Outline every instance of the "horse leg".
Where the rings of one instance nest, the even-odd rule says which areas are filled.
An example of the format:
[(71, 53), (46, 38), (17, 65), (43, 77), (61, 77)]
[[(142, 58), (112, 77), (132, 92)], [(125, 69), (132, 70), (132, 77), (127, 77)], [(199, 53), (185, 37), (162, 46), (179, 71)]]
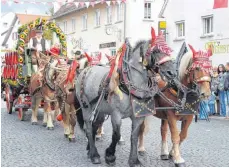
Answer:
[(182, 121), (181, 127), (180, 138), (180, 146), (182, 142), (186, 139), (188, 130), (189, 127), (192, 122), (193, 116), (188, 116), (188, 118), (187, 119)]
[(112, 141), (109, 147), (106, 149), (105, 154), (105, 160), (108, 165), (114, 166), (115, 164), (116, 157), (115, 154), (116, 146), (119, 140), (120, 140), (120, 135), (121, 137), (120, 133), (121, 121), (121, 116), (120, 116), (118, 111), (114, 111), (113, 114), (112, 116), (111, 114), (111, 120), (113, 129), (112, 140)]
[(177, 126), (177, 122), (176, 117), (174, 113), (169, 113), (168, 111), (168, 121), (171, 134), (171, 139), (173, 144), (172, 149), (170, 152), (171, 157), (172, 156), (174, 163), (176, 167), (183, 167), (185, 166), (185, 162), (183, 158), (181, 157), (180, 152), (179, 143), (180, 145), (180, 139), (179, 132)]
[(74, 105), (72, 105), (74, 104), (70, 105), (70, 111), (69, 118), (70, 116), (69, 120), (70, 124), (69, 123), (70, 130), (69, 141), (71, 142), (75, 142), (75, 137), (74, 130), (76, 123), (76, 113)]
[(146, 151), (144, 147), (144, 137), (145, 123), (145, 119), (140, 127), (139, 137), (139, 141), (138, 150), (139, 155), (143, 156), (144, 154), (145, 156)]
[(52, 110), (51, 111), (51, 106), (50, 102), (45, 102), (44, 107), (44, 109), (47, 114), (47, 129), (49, 130), (53, 130), (54, 128), (52, 116), (51, 112)]
[(69, 125), (70, 116), (69, 118), (70, 106), (66, 103), (65, 102), (64, 108), (64, 112), (62, 113), (63, 115), (63, 120), (64, 132), (64, 136), (67, 138), (69, 138), (70, 132), (70, 123)]
[(166, 120), (161, 120), (161, 135), (162, 139), (161, 146), (161, 159), (164, 160), (168, 160), (169, 158), (169, 153), (168, 146), (167, 137), (168, 125), (168, 121)]
[(31, 121), (32, 125), (37, 125), (38, 122), (37, 117), (38, 109), (41, 102), (41, 98), (38, 98), (34, 96), (32, 98), (32, 112)]
[(133, 119), (132, 120), (132, 124), (131, 141), (131, 148), (130, 153), (129, 160), (128, 162), (130, 167), (133, 167), (138, 166), (136, 167), (142, 166), (142, 163), (139, 161), (138, 156), (138, 138), (141, 126), (143, 123), (145, 118), (143, 117), (140, 118), (136, 119), (137, 118)]

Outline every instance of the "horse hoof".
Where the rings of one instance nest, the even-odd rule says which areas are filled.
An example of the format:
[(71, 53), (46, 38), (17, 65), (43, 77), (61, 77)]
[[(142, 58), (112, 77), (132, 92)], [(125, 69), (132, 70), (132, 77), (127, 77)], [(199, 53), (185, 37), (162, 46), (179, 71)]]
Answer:
[(175, 167), (186, 167), (185, 163), (175, 163)]
[(165, 154), (160, 156), (161, 158), (161, 160), (169, 160), (171, 156)]
[(116, 156), (105, 156), (105, 160), (108, 165), (114, 167), (116, 163), (115, 164)]
[(99, 157), (93, 157), (95, 158), (91, 158), (92, 163), (95, 164), (101, 164), (101, 161)]
[(143, 167), (143, 164), (138, 160), (134, 162), (129, 162), (129, 166), (132, 167)]
[(36, 122), (32, 122), (32, 125), (38, 125), (38, 123)]
[(47, 127), (48, 130), (54, 130), (54, 127)]
[(74, 138), (69, 138), (69, 142), (76, 142), (76, 139)]
[(47, 123), (43, 123), (42, 126), (45, 127), (47, 126)]
[(172, 159), (173, 157), (170, 153), (169, 155), (169, 159)]
[(141, 156), (145, 156), (146, 155), (146, 151), (138, 151), (138, 154)]
[(125, 141), (119, 141), (118, 144), (121, 145), (125, 145)]
[(68, 134), (64, 134), (64, 137), (67, 138), (68, 138), (69, 135)]

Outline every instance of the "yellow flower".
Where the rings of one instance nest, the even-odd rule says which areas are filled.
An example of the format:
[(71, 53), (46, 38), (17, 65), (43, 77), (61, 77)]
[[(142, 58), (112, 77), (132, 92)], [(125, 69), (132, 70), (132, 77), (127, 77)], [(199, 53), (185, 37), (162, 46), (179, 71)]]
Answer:
[(20, 43), (20, 46), (23, 47), (26, 45), (24, 43)]
[(23, 31), (27, 34), (29, 32), (28, 29), (26, 29)]
[(22, 35), (21, 33), (20, 38), (24, 39), (25, 37), (23, 33)]
[(61, 31), (62, 30), (58, 29), (56, 31), (57, 34), (61, 33)]
[(34, 28), (34, 24), (32, 22), (29, 26), (30, 28)]
[(42, 19), (42, 23), (45, 24), (47, 20), (46, 19)]
[(61, 40), (64, 40), (65, 39), (65, 35), (63, 34), (61, 34), (60, 37)]
[(67, 55), (66, 51), (63, 51), (62, 53), (65, 57)]
[(64, 42), (62, 43), (63, 47), (66, 47), (67, 43), (66, 45), (66, 42)]
[(54, 28), (55, 26), (54, 22), (53, 24), (52, 22), (50, 25), (51, 28)]
[(39, 20), (36, 20), (35, 23), (37, 25), (39, 25)]
[[(20, 64), (21, 63), (23, 62), (23, 58), (20, 56), (18, 60)], [(20, 71), (23, 69), (20, 67), (17, 69)]]

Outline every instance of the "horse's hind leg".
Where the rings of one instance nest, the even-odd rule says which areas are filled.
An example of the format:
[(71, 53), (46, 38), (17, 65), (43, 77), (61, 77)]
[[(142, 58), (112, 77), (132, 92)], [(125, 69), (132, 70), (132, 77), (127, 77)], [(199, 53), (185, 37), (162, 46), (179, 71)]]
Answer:
[(37, 125), (38, 121), (37, 119), (38, 109), (42, 99), (34, 96), (32, 98), (32, 112), (31, 121), (32, 125)]
[(116, 146), (118, 142), (120, 139), (121, 133), (120, 135), (121, 120), (121, 116), (120, 116), (118, 111), (114, 111), (113, 114), (112, 116), (111, 114), (111, 120), (113, 129), (112, 140), (112, 141), (109, 147), (106, 149), (105, 154), (105, 160), (107, 164), (113, 166), (115, 163), (116, 158), (115, 154)]
[(169, 159), (169, 155), (168, 144), (167, 139), (168, 125), (168, 121), (166, 120), (161, 120), (161, 135), (162, 139), (161, 144), (161, 159), (163, 160), (167, 160)]
[(145, 120), (144, 120), (140, 127), (139, 138), (138, 153), (143, 156), (144, 154), (145, 156), (146, 151), (144, 147), (144, 138), (145, 124)]
[(192, 122), (193, 116), (191, 115), (189, 116), (188, 117), (187, 115), (186, 120), (183, 120), (181, 125), (180, 140), (180, 146), (182, 142), (186, 139), (188, 130), (189, 127)]
[(171, 157), (172, 156), (174, 163), (176, 167), (183, 167), (185, 166), (185, 162), (183, 158), (181, 157), (180, 152), (180, 139), (179, 132), (177, 126), (177, 122), (175, 114), (173, 112), (171, 113), (168, 112), (168, 121), (171, 134), (171, 139), (173, 144), (172, 149), (170, 153)]

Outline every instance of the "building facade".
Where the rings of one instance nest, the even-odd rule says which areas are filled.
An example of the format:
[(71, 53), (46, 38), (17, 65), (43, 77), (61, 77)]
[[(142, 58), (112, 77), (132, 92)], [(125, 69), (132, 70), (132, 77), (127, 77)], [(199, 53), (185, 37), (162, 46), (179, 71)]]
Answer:
[[(158, 16), (160, 12), (165, 1), (161, 0), (150, 0), (145, 2), (142, 0), (129, 0), (125, 3), (119, 2), (113, 3), (112, 1), (109, 6), (107, 3), (98, 3), (93, 6), (76, 8), (75, 4), (67, 4), (63, 6), (54, 14), (53, 18), (55, 21), (65, 33), (67, 37), (68, 56), (71, 57), (74, 48), (80, 48), (89, 53), (95, 55), (100, 52), (110, 55), (115, 55), (117, 50), (124, 42), (127, 37), (133, 46), (137, 41), (144, 39), (146, 40), (151, 38), (151, 27), (154, 27), (157, 32), (158, 26)], [(104, 55), (102, 55), (102, 59), (105, 59)]]
[(166, 8), (164, 15), (166, 20), (167, 26), (167, 40), (169, 44), (174, 50), (178, 52), (183, 42), (185, 41), (193, 46), (197, 50), (201, 49), (202, 50), (207, 49), (209, 44), (213, 44), (213, 51), (212, 62), (215, 67), (221, 63), (224, 64), (229, 61), (229, 8), (213, 9), (214, 0), (170, 0)]

